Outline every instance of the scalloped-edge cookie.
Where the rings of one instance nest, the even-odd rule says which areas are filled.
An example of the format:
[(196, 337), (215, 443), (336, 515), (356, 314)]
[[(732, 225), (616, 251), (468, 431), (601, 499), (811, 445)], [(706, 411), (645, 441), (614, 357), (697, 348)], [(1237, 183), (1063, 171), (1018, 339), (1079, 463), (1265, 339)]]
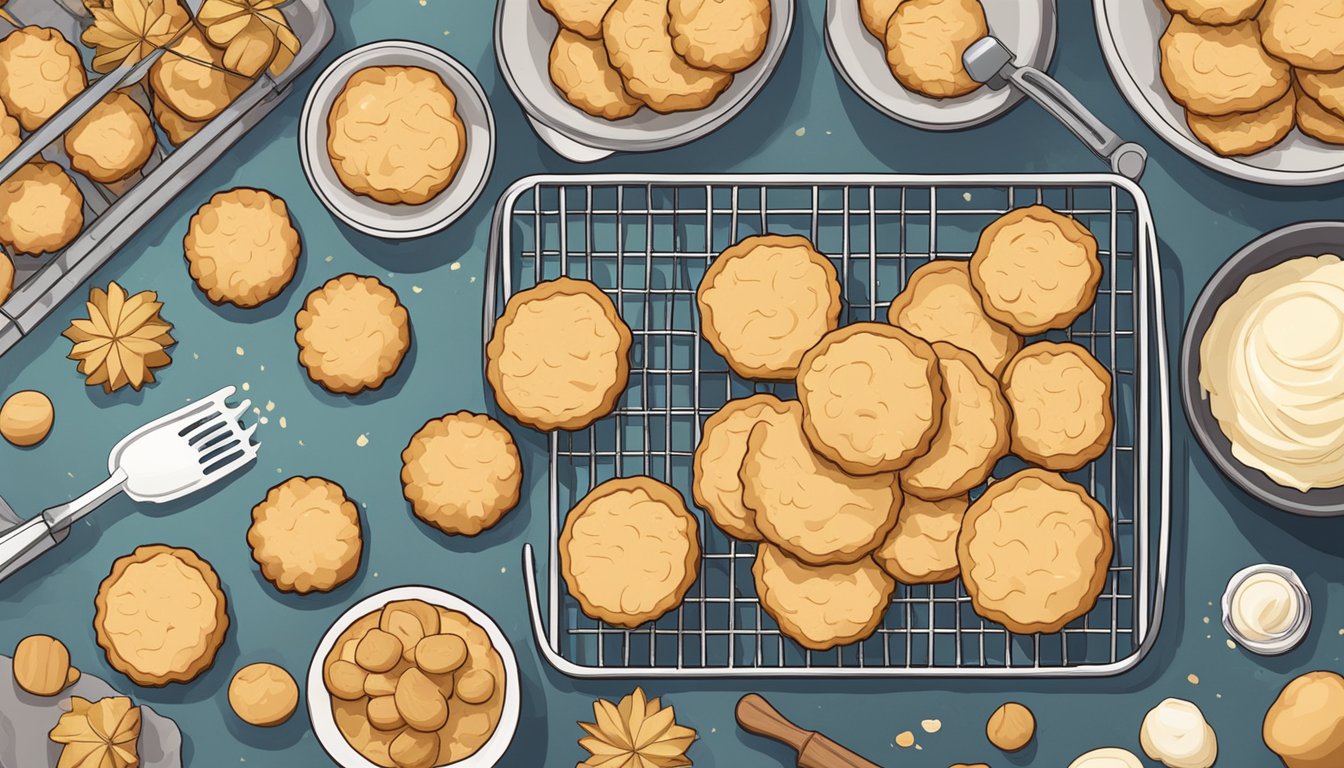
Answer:
[(1297, 126), (1306, 135), (1319, 141), (1337, 145), (1344, 144), (1344, 118), (1323, 106), (1314, 99), (1299, 91), (1295, 106)]
[(755, 513), (743, 502), (743, 487), (739, 473), (747, 452), (749, 434), (758, 423), (781, 423), (789, 417), (796, 404), (786, 404), (771, 394), (757, 394), (750, 397), (732, 400), (708, 418), (703, 428), (701, 440), (695, 452), (693, 468), (693, 495), (696, 503), (707, 512), (716, 525), (734, 538), (746, 541), (760, 541), (762, 536), (755, 523)]
[(892, 300), (887, 313), (888, 321), (931, 343), (942, 341), (949, 342), (976, 355), (985, 368), (995, 375), (999, 375), (1011, 357), (1022, 347), (1023, 341), (1010, 327), (988, 316), (971, 282), (968, 260), (938, 259), (920, 266), (910, 276), (904, 288)]
[(375, 278), (348, 273), (331, 279), (308, 295), (302, 308), (295, 316), (296, 331), (295, 339), (299, 349), (299, 360), (312, 380), (331, 392), (342, 394), (354, 394), (381, 387), (399, 368), (411, 342), (409, 316), (395, 292)]
[(672, 35), (674, 50), (693, 67), (732, 73), (746, 69), (758, 60), (764, 50), (771, 24), (770, 0), (669, 0), (669, 30)]
[(0, 244), (7, 245), (18, 253), (36, 256), (61, 250), (75, 240), (82, 230), (84, 221), (83, 208), (84, 198), (72, 179), (57, 163), (34, 160), (19, 168), (12, 176), (0, 182)]
[(343, 487), (321, 477), (293, 477), (269, 489), (265, 498), (252, 509), (252, 522), (246, 537), (254, 559), (260, 567), (263, 576), (280, 591), (304, 594), (330, 591), (353, 577), (358, 570), (363, 548), (362, 527), (357, 507), (346, 497)]
[(280, 294), (293, 278), (301, 250), (300, 238), (284, 200), (263, 189), (237, 188), (217, 193), (198, 209), (191, 219), (182, 244), (191, 277), (214, 304), (230, 303), (242, 308), (256, 307)]
[(1039, 342), (1028, 346), (1014, 358), (1005, 372), (1003, 383), (1004, 396), (1013, 414), (1010, 432), (1013, 453), (1028, 461), (1056, 471), (1075, 471), (1106, 452), (1113, 434), (1112, 375), (1084, 347), (1073, 343)]
[(1291, 85), (1291, 68), (1287, 63), (1270, 55), (1262, 45), (1259, 27), (1254, 20), (1223, 26), (1192, 25), (1183, 15), (1174, 14), (1159, 43), (1161, 57), (1160, 76), (1172, 98), (1188, 110), (1211, 116), (1259, 110), (1282, 97)]
[(0, 42), (0, 99), (8, 114), (14, 117), (26, 131), (33, 132), (87, 86), (87, 77), (79, 52), (56, 29), (28, 26), (10, 32)]
[(602, 20), (613, 4), (614, 0), (539, 0), (540, 6), (554, 17), (563, 29), (571, 31), (589, 39), (600, 40), (602, 35)]
[(857, 0), (862, 22), (869, 33), (885, 45), (885, 38), (887, 26), (898, 5), (903, 1), (901, 0)]
[(758, 549), (752, 571), (761, 606), (778, 624), (782, 633), (805, 648), (822, 651), (860, 641), (872, 635), (880, 625), (895, 587), (895, 581), (871, 558), (865, 557), (854, 563), (812, 566), (794, 560), (778, 547), (763, 543)]
[(695, 68), (677, 55), (669, 29), (670, 17), (667, 0), (616, 0), (603, 19), (603, 39), (611, 64), (621, 72), (627, 91), (658, 113), (667, 113), (701, 109), (709, 105), (732, 84), (733, 76), (727, 73)]
[(1266, 0), (1258, 17), (1259, 29), (1265, 47), (1270, 55), (1306, 70), (1333, 71), (1344, 68), (1344, 5), (1336, 0)]
[(589, 39), (568, 29), (561, 29), (551, 47), (548, 62), (548, 70), (551, 81), (570, 104), (590, 115), (608, 120), (618, 120), (631, 116), (644, 107), (643, 102), (626, 92), (619, 72), (612, 67), (601, 42)]
[(571, 594), (575, 597), (585, 615), (608, 624), (631, 628), (657, 619), (677, 607), (698, 576), (700, 555), (698, 525), (677, 490), (652, 478), (639, 476), (609, 480), (594, 488), (568, 513), (559, 542), (560, 569)]
[(1295, 125), (1297, 89), (1292, 89), (1284, 96), (1263, 109), (1248, 113), (1234, 113), (1224, 116), (1212, 117), (1186, 111), (1186, 124), (1198, 139), (1221, 156), (1230, 157), (1252, 155), (1275, 146), (1289, 134)]
[(139, 171), (148, 161), (157, 145), (156, 136), (149, 116), (143, 107), (124, 91), (114, 91), (97, 103), (66, 132), (63, 143), (72, 168), (96, 182), (107, 184), (118, 182)]
[(514, 439), (503, 425), (486, 415), (460, 411), (427, 421), (411, 438), (402, 453), (401, 481), (404, 495), (418, 518), (446, 533), (473, 536), (492, 527), (518, 504), (523, 470)]
[(925, 584), (946, 582), (955, 579), (960, 572), (957, 556), (957, 543), (963, 520), (969, 506), (969, 498), (964, 495), (935, 501), (928, 501), (912, 496), (907, 496), (896, 526), (873, 555), (873, 559), (889, 574), (902, 584)]

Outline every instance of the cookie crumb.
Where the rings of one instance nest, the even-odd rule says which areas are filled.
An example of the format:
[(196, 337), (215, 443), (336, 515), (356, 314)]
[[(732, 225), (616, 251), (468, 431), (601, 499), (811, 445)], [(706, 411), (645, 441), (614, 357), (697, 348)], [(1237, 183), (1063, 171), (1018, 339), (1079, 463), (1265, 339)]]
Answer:
[(242, 346), (236, 346), (235, 350), (236, 356), (245, 356), (245, 351)]
[(268, 424), (269, 423), (269, 419), (265, 416), (261, 416), (259, 419), (259, 424), (264, 425)]
[(968, 192), (964, 192), (962, 196), (964, 201), (968, 202), (972, 202), (972, 193)]
[(1192, 673), (1187, 676), (1188, 682), (1193, 685), (1198, 685), (1200, 681), (1198, 676)]
[(461, 267), (460, 262), (453, 262), (450, 266), (450, 271), (458, 271)]
[(1209, 624), (1210, 623), (1210, 619), (1207, 615), (1202, 618), (1202, 622), (1205, 624)]
[(287, 421), (285, 416), (281, 416), (278, 423), (281, 429), (287, 429)]
[(329, 255), (328, 255), (324, 257), (324, 261), (328, 263), (332, 262), (333, 260), (333, 256)]
[(423, 290), (420, 286), (416, 285), (417, 286), (412, 286), (412, 292), (415, 294), (420, 294)]
[(1226, 644), (1229, 649), (1236, 649), (1236, 645), (1234, 641), (1230, 639), (1226, 639)]
[(907, 748), (913, 746), (915, 743), (915, 738), (912, 732), (907, 730), (900, 733), (895, 737), (895, 741), (896, 745), (903, 748)]
[(367, 446), (369, 442), (369, 440), (366, 434), (360, 434), (357, 438), (355, 442), (356, 446), (361, 448)]
[(265, 406), (265, 410), (268, 412), (272, 412), (275, 407), (275, 403), (268, 400)]
[(246, 392), (250, 390), (250, 382), (243, 382), (241, 386), (242, 391)]
[(193, 360), (199, 360), (200, 358), (198, 353), (193, 352), (192, 355)]
[(932, 734), (937, 733), (943, 725), (939, 719), (926, 719), (921, 721), (921, 728), (927, 733)]
[(806, 127), (799, 127), (794, 133), (796, 137), (801, 137), (805, 136), (806, 132)]

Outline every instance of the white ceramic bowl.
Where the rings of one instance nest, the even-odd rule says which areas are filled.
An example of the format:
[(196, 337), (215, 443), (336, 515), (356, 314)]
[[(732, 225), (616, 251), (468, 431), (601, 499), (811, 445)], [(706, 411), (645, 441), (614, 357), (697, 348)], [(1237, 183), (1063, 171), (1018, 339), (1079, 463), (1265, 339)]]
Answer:
[[(886, 61), (885, 46), (867, 31), (860, 14), (858, 0), (828, 0), (826, 15), (826, 46), (832, 62), (849, 86), (876, 109), (901, 122), (928, 130), (960, 130), (987, 122), (1010, 109), (1024, 97), (1019, 89), (1008, 87), (996, 91), (984, 86), (965, 96), (946, 99), (934, 99), (907, 90), (894, 78)], [(1056, 38), (1055, 0), (982, 0), (990, 33), (1015, 54), (1015, 63), (1046, 71), (1052, 61)]]
[(379, 768), (352, 748), (336, 726), (323, 676), (323, 663), (341, 633), (358, 619), (382, 608), (390, 602), (404, 600), (417, 600), (461, 613), (485, 630), (502, 661), (505, 672), (505, 693), (502, 712), (497, 727), (487, 742), (474, 755), (450, 764), (455, 768), (490, 768), (499, 762), (513, 739), (519, 719), (521, 690), (517, 662), (510, 644), (494, 621), (477, 607), (450, 593), (424, 586), (403, 586), (386, 590), (361, 600), (341, 615), (321, 639), (310, 664), (306, 684), (306, 696), (311, 724), (320, 744), (333, 761), (344, 768)]
[[(304, 172), (316, 195), (333, 215), (364, 234), (391, 239), (408, 239), (427, 235), (444, 229), (464, 213), (482, 193), (493, 166), (495, 131), (493, 116), (485, 94), (477, 80), (466, 67), (437, 49), (410, 41), (390, 40), (372, 43), (353, 50), (338, 58), (317, 78), (305, 102), (300, 125), (300, 154)], [(456, 96), (458, 114), (466, 128), (466, 150), (456, 176), (448, 187), (430, 200), (420, 205), (386, 204), (348, 190), (338, 178), (327, 151), (328, 115), (338, 94), (355, 71), (374, 66), (417, 66), (437, 73)]]

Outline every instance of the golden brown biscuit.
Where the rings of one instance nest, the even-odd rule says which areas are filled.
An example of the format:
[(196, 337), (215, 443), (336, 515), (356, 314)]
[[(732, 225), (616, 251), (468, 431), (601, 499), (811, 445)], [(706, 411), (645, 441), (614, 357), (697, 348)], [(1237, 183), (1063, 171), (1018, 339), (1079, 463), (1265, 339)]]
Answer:
[(19, 253), (36, 256), (61, 250), (75, 240), (83, 228), (83, 196), (67, 173), (56, 163), (33, 160), (0, 183), (0, 243)]
[(861, 18), (867, 31), (884, 44), (888, 24), (897, 7), (903, 0), (857, 0)]
[(408, 314), (395, 292), (375, 278), (345, 274), (332, 279), (309, 294), (302, 309), (295, 316), (296, 329), (295, 339), (299, 349), (299, 360), (312, 380), (333, 393), (354, 394), (379, 387), (398, 370), (411, 342)]
[(592, 40), (567, 29), (561, 29), (551, 48), (549, 59), (549, 72), (551, 80), (570, 104), (591, 115), (609, 120), (616, 120), (631, 116), (644, 107), (643, 102), (627, 93), (619, 73), (611, 65), (601, 42)]
[(968, 261), (945, 259), (938, 259), (922, 265), (911, 274), (904, 289), (893, 298), (887, 314), (888, 321), (931, 343), (941, 341), (949, 342), (976, 355), (984, 367), (996, 376), (1000, 374), (1010, 358), (1022, 348), (1023, 340), (1009, 327), (988, 316), (983, 309), (980, 297), (971, 284)]
[(733, 75), (721, 72), (695, 68), (676, 54), (669, 29), (670, 17), (667, 0), (616, 0), (603, 19), (603, 39), (611, 64), (621, 72), (627, 91), (657, 112), (664, 113), (701, 109), (712, 103), (732, 83)]
[(609, 480), (594, 488), (568, 513), (559, 543), (561, 570), (569, 590), (587, 616), (609, 624), (632, 628), (661, 617), (679, 605), (699, 574), (700, 547), (697, 522), (676, 490), (652, 478), (642, 476)]
[(221, 51), (210, 44), (198, 27), (193, 26), (170, 46), (168, 51), (150, 68), (149, 82), (156, 97), (181, 116), (192, 121), (207, 121), (219, 114), (245, 90), (251, 81), (224, 68)]
[(0, 161), (4, 160), (11, 153), (19, 147), (22, 141), (22, 136), (18, 122), (15, 118), (9, 115), (2, 101), (0, 103)]
[(1023, 459), (1055, 471), (1075, 471), (1106, 452), (1114, 429), (1111, 374), (1086, 349), (1076, 344), (1043, 341), (1028, 346), (1013, 359), (1004, 374), (1003, 393), (1013, 415), (1011, 430), (1012, 451)]
[(1298, 92), (1295, 106), (1297, 124), (1302, 133), (1312, 138), (1331, 144), (1344, 144), (1344, 118), (1325, 108), (1304, 93)]
[(1009, 454), (1011, 413), (998, 383), (973, 355), (947, 342), (937, 342), (932, 345), (937, 356), (945, 398), (939, 428), (927, 452), (914, 460), (901, 473), (902, 486), (906, 492), (931, 501), (962, 495), (984, 482), (1000, 459)]
[(183, 243), (184, 252), (192, 278), (214, 304), (227, 302), (243, 308), (256, 307), (277, 296), (293, 279), (301, 249), (301, 243), (284, 200), (265, 190), (246, 188), (238, 188), (214, 194), (193, 216)]
[(488, 416), (462, 411), (430, 420), (412, 436), (402, 455), (401, 478), (404, 496), (411, 503), (415, 516), (447, 533), (472, 536), (492, 527), (518, 503), (522, 478), (522, 468), (516, 443), (504, 426)]
[(25, 636), (16, 646), (12, 660), (13, 681), (22, 690), (35, 696), (50, 697), (59, 693), (72, 683), (72, 670), (68, 648), (57, 638), (41, 634)]
[(748, 436), (748, 448), (740, 472), (745, 506), (755, 513), (755, 524), (764, 537), (804, 563), (819, 565), (858, 561), (877, 548), (895, 524), (902, 504), (902, 494), (894, 472), (855, 477), (814, 453), (803, 431), (801, 406), (788, 402), (789, 418), (781, 423), (758, 423)]
[(775, 620), (783, 634), (808, 649), (822, 651), (860, 641), (872, 635), (881, 622), (895, 587), (894, 581), (870, 558), (865, 557), (854, 563), (820, 566), (810, 566), (791, 559), (781, 548), (763, 543), (758, 549), (752, 572), (761, 606)]
[(890, 324), (865, 322), (849, 325), (828, 334), (804, 356), (795, 383), (804, 415), (803, 425), (812, 447), (850, 474), (866, 475), (900, 470), (927, 451), (938, 432), (945, 396), (937, 356), (930, 344)]
[(785, 380), (794, 378), (805, 353), (837, 326), (841, 309), (841, 291), (835, 266), (802, 236), (761, 235), (748, 237), (722, 252), (709, 266), (696, 292), (704, 336), (737, 374), (752, 379)]
[(957, 541), (963, 518), (969, 506), (969, 498), (964, 495), (935, 501), (928, 501), (907, 495), (896, 526), (873, 555), (873, 559), (888, 573), (900, 583), (911, 584), (941, 583), (954, 579), (960, 573), (957, 558)]
[(1344, 764), (1344, 678), (1338, 672), (1319, 670), (1305, 673), (1291, 680), (1280, 692), (1264, 716), (1261, 733), (1264, 744), (1280, 759), (1286, 768), (1333, 768)]
[(158, 545), (146, 545), (115, 561), (108, 576), (100, 584), (96, 596), (94, 625), (98, 643), (105, 651), (109, 665), (139, 685), (158, 687), (174, 682), (190, 682), (212, 665), (229, 627), (226, 598), (215, 570), (192, 550)]
[(559, 277), (513, 295), (495, 326), (487, 350), (487, 377), (500, 408), (523, 423), (543, 431), (581, 429), (612, 411), (627, 383), (632, 335), (611, 300), (592, 282)]
[(1270, 54), (1294, 66), (1309, 70), (1332, 71), (1344, 68), (1344, 5), (1336, 0), (1266, 0), (1258, 18), (1264, 46)]
[(1186, 111), (1187, 124), (1198, 139), (1221, 156), (1227, 157), (1251, 155), (1269, 149), (1284, 139), (1295, 125), (1296, 103), (1295, 90), (1290, 90), (1286, 95), (1262, 110), (1249, 113), (1237, 113), (1216, 117), (1201, 115)]
[(357, 508), (346, 496), (341, 486), (323, 478), (293, 477), (271, 488), (266, 497), (252, 509), (252, 522), (246, 535), (253, 559), (260, 567), (263, 576), (281, 591), (303, 594), (329, 591), (349, 580), (358, 571), (363, 547), (362, 527)]
[(227, 694), (230, 707), (239, 718), (251, 725), (262, 727), (274, 727), (286, 722), (297, 708), (299, 693), (296, 683), (286, 670), (274, 664), (266, 663), (256, 663), (245, 666), (236, 672), (229, 685)]
[(982, 85), (970, 77), (963, 64), (964, 53), (971, 44), (989, 34), (984, 11), (978, 0), (904, 0), (895, 9), (887, 24), (884, 40), (887, 51), (887, 62), (897, 81), (908, 90), (936, 99), (959, 97), (975, 91)]
[(14, 116), (26, 132), (35, 130), (87, 86), (86, 73), (78, 51), (56, 29), (28, 26), (10, 32), (0, 43), (0, 99), (9, 115)]
[(467, 142), (466, 127), (458, 114), (456, 96), (437, 73), (417, 66), (366, 67), (352, 75), (336, 98), (328, 116), (327, 151), (341, 183), (352, 192), (388, 204), (422, 204), (436, 197), (454, 181), (465, 155)]
[(1102, 272), (1096, 239), (1089, 230), (1076, 220), (1042, 205), (1032, 205), (1007, 212), (983, 230), (970, 263), (970, 277), (987, 314), (1025, 336), (1067, 327), (1094, 304)]
[(972, 504), (963, 521), (958, 544), (958, 557), (963, 581), (976, 613), (1019, 634), (1053, 633), (1092, 609), (1105, 583), (1113, 547), (1108, 513), (1084, 488), (1052, 472), (1031, 467), (993, 484)]
[(669, 31), (672, 36), (674, 50), (693, 67), (732, 73), (741, 71), (754, 64), (764, 51), (771, 23), (770, 0), (669, 0)]
[(206, 122), (189, 120), (174, 111), (164, 103), (162, 99), (156, 97), (151, 100), (155, 118), (172, 144), (180, 146), (206, 126)]
[(755, 524), (755, 513), (743, 502), (743, 488), (739, 473), (747, 451), (748, 436), (757, 423), (779, 423), (790, 417), (790, 407), (771, 394), (757, 394), (750, 397), (730, 401), (706, 421), (695, 454), (693, 469), (693, 495), (696, 502), (720, 528), (735, 538), (746, 541), (759, 541), (762, 537)]
[(555, 17), (563, 28), (593, 40), (600, 40), (602, 36), (602, 20), (615, 0), (539, 0), (541, 7)]
[(33, 446), (45, 439), (49, 433), (54, 421), (54, 408), (49, 398), (43, 392), (32, 390), (18, 391), (6, 398), (0, 408), (0, 437), (14, 445), (22, 447)]
[(1294, 71), (1295, 83), (1305, 94), (1330, 111), (1339, 116), (1344, 117), (1344, 70), (1333, 72), (1316, 72), (1300, 69)]
[(73, 168), (93, 180), (102, 183), (115, 183), (140, 170), (150, 158), (156, 145), (155, 134), (149, 116), (137, 102), (124, 92), (114, 91), (96, 104), (64, 135), (64, 146)]
[(1286, 93), (1291, 83), (1291, 70), (1288, 64), (1269, 55), (1262, 44), (1256, 21), (1248, 21), (1226, 26), (1206, 26), (1193, 24), (1182, 15), (1174, 14), (1160, 41), (1161, 61), (1161, 78), (1172, 97), (1189, 111), (1215, 116), (1263, 109)]
[(1210, 25), (1223, 25), (1239, 23), (1254, 18), (1264, 4), (1265, 0), (1162, 0), (1170, 12), (1182, 14), (1192, 23)]

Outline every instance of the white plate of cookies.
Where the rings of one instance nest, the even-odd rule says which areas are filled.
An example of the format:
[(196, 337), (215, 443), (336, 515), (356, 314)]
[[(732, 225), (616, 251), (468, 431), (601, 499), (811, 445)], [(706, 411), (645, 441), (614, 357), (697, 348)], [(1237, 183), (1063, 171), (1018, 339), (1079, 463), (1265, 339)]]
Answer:
[(315, 193), (332, 214), (353, 228), (378, 238), (403, 239), (425, 236), (448, 227), (474, 203), (485, 186), (494, 163), (494, 121), (484, 90), (466, 67), (436, 48), (408, 41), (390, 40), (373, 43), (350, 51), (331, 64), (316, 80), (305, 102), (300, 129), (300, 152), (304, 171)]
[(1016, 55), (1015, 64), (1047, 71), (1053, 56), (1056, 38), (1055, 0), (855, 0), (828, 0), (826, 19), (826, 44), (830, 58), (845, 81), (868, 103), (899, 122), (930, 130), (959, 130), (985, 123), (1012, 108), (1023, 96), (1015, 87), (993, 90), (970, 79), (961, 61), (967, 46), (986, 35), (994, 36)]
[[(1155, 132), (1186, 156), (1214, 170), (1243, 180), (1296, 187), (1344, 180), (1344, 126), (1344, 19), (1322, 17), (1303, 4), (1279, 0), (1094, 0), (1098, 32), (1109, 69), (1129, 103)], [(1202, 61), (1218, 61), (1217, 71), (1193, 63), (1196, 56)]]
[(544, 140), (570, 159), (593, 160), (614, 152), (656, 151), (684, 144), (715, 131), (746, 107), (768, 81), (782, 55), (793, 26), (793, 0), (726, 0), (714, 3), (680, 0), (501, 0), (495, 21), (496, 54), (505, 80)]

